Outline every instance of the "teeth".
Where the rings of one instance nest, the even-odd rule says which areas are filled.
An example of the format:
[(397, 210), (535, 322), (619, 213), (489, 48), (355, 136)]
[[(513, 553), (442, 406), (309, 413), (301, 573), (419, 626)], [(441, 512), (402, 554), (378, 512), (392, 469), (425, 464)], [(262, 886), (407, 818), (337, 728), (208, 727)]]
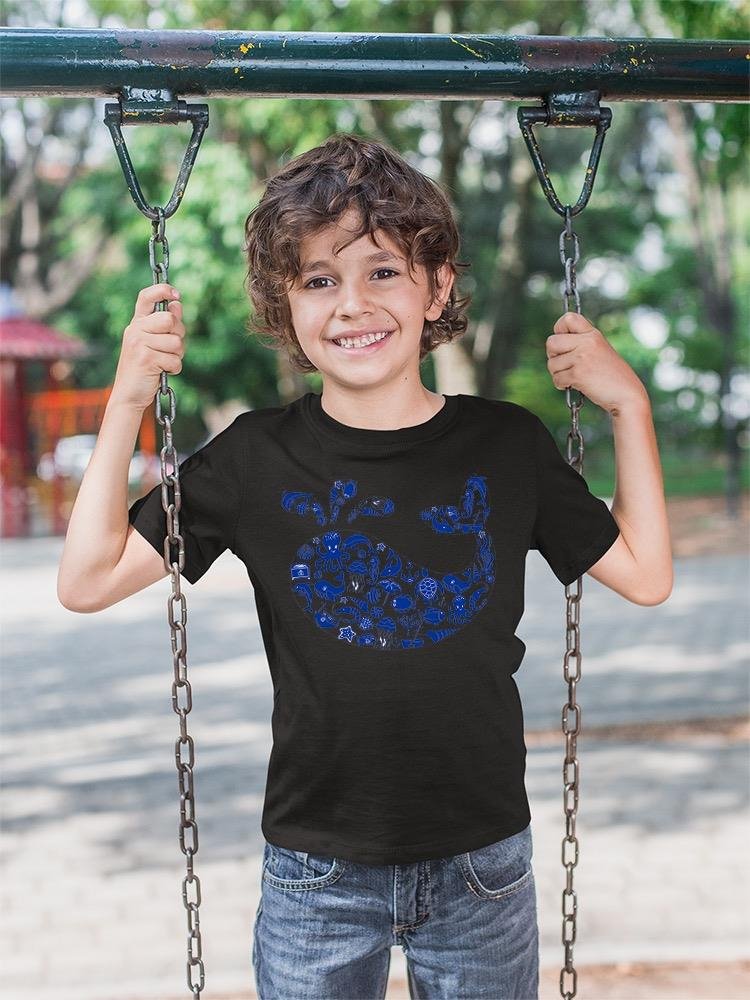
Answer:
[(354, 338), (349, 338), (334, 340), (334, 343), (347, 348), (358, 348), (375, 342), (384, 339), (387, 335), (389, 331), (384, 331), (376, 334), (369, 334), (362, 337)]

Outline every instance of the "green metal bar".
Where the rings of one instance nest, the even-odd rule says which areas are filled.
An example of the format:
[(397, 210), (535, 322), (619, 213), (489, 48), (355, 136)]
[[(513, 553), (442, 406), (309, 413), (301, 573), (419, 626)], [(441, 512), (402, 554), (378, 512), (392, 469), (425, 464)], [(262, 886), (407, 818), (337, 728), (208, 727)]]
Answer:
[(597, 91), (603, 100), (643, 101), (660, 100), (747, 102), (750, 41), (591, 37), (351, 33), (1, 28), (0, 95), (108, 96), (120, 93), (125, 86), (189, 95), (324, 98), (520, 99), (539, 98), (550, 93)]

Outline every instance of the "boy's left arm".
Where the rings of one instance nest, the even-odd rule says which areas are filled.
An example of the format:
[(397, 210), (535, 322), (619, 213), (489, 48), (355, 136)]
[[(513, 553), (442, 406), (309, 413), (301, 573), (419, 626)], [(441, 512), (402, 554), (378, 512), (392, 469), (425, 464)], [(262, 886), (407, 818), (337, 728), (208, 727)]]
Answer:
[(555, 322), (554, 332), (546, 341), (547, 367), (557, 388), (575, 388), (611, 415), (613, 428), (616, 466), (616, 485), (611, 511), (622, 533), (604, 556), (588, 570), (590, 575), (634, 603), (642, 605), (656, 605), (666, 600), (671, 593), (673, 584), (672, 552), (660, 461), (649, 397), (643, 384), (632, 369), (609, 343), (601, 332), (579, 313), (567, 312)]

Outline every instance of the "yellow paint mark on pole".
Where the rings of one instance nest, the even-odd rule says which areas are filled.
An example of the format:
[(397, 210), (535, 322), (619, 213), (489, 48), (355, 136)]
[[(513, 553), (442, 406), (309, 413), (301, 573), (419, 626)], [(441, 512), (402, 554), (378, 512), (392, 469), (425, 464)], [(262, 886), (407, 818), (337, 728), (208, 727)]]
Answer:
[(451, 41), (463, 48), (474, 55), (478, 58), (484, 59), (483, 54), (473, 49), (469, 46), (461, 42), (457, 39), (451, 36)]

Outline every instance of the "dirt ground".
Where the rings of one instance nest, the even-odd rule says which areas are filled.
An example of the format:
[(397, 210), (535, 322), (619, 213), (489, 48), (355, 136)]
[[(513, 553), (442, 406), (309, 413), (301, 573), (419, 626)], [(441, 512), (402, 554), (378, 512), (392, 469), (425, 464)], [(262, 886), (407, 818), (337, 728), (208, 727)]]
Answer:
[(727, 503), (724, 496), (707, 496), (671, 498), (667, 500), (667, 510), (674, 557), (684, 557), (706, 555), (733, 554), (750, 551), (750, 492), (745, 491), (740, 497), (738, 518), (730, 518), (727, 512)]
[[(583, 966), (577, 969), (578, 976), (576, 1000), (689, 1000), (738, 1000), (750, 996), (750, 961), (715, 963), (626, 963), (610, 966), (603, 965)], [(541, 970), (539, 1000), (552, 1000), (561, 996), (559, 985), (559, 970)]]
[[(618, 965), (590, 965), (578, 969), (578, 988), (575, 995), (580, 1000), (676, 1000), (736, 1000), (750, 996), (750, 961), (731, 962), (667, 962), (655, 964), (636, 962)], [(540, 977), (539, 1000), (550, 1000), (560, 996), (560, 970), (544, 970)]]

